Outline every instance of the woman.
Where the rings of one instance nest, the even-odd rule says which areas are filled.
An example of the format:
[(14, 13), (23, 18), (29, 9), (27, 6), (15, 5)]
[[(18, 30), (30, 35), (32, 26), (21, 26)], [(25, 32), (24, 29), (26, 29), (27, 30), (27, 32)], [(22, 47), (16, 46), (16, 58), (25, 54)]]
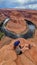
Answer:
[(20, 45), (20, 41), (19, 40), (15, 42), (14, 43), (14, 49), (17, 55), (20, 55), (27, 50), (31, 49), (31, 48), (36, 45), (32, 44), (26, 44), (23, 46)]

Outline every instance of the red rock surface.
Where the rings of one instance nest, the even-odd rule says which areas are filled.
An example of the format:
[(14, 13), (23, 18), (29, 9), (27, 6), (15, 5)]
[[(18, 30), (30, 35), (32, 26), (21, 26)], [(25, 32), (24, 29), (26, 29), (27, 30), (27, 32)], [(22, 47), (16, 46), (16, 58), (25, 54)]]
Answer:
[[(37, 30), (35, 30), (35, 34), (33, 38), (26, 40), (22, 38), (14, 39), (9, 38), (5, 36), (1, 39), (3, 40), (0, 40), (0, 65), (37, 65)], [(13, 31), (16, 33), (20, 33), (19, 34), (25, 30), (26, 30), (26, 21), (25, 23), (24, 19), (27, 19), (31, 21), (37, 26), (37, 11), (33, 10), (18, 10), (14, 9), (16, 10), (12, 9), (0, 9), (0, 22), (4, 20), (6, 17), (10, 17), (11, 19), (8, 23), (6, 27), (8, 30)], [(15, 50), (13, 49), (13, 45), (16, 40), (20, 40), (21, 45), (30, 44), (35, 44), (35, 47), (33, 47), (29, 50), (26, 51), (21, 55), (20, 56), (16, 54)]]

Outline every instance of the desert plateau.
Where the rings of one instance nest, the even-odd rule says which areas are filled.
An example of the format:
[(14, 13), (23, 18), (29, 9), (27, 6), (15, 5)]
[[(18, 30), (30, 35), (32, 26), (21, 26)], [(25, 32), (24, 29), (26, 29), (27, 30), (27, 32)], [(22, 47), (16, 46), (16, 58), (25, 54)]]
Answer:
[[(3, 35), (3, 36), (0, 40), (0, 65), (37, 65), (37, 29), (35, 29), (35, 33), (34, 33), (32, 38), (30, 38), (26, 39), (21, 37), (22, 38), (19, 37), (15, 39), (5, 36), (7, 35)], [(27, 30), (27, 25), (25, 19), (31, 21), (33, 24), (34, 22), (34, 24), (37, 28), (37, 10), (33, 10), (19, 9), (0, 9), (0, 25), (4, 20), (5, 18), (9, 17), (10, 19), (6, 26), (6, 29), (16, 34), (21, 34), (24, 30), (25, 32), (26, 33), (28, 29)], [(23, 46), (26, 44), (34, 44), (35, 46), (36, 47), (32, 47), (32, 48), (25, 51), (20, 55), (17, 55), (14, 49), (13, 50), (14, 44), (15, 40), (16, 41), (19, 40), (20, 41), (20, 45)], [(1, 38), (1, 33), (0, 36)]]

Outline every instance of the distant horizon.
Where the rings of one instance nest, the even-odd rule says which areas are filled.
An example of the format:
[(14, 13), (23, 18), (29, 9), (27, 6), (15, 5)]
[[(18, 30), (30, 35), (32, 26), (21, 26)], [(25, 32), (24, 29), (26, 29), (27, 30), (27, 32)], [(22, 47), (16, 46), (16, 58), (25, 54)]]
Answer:
[(0, 0), (0, 8), (7, 8), (20, 9), (28, 9), (33, 10), (37, 10), (37, 0)]
[(0, 8), (0, 10), (36, 10), (37, 11), (36, 9), (26, 9), (20, 8), (22, 9), (18, 8)]

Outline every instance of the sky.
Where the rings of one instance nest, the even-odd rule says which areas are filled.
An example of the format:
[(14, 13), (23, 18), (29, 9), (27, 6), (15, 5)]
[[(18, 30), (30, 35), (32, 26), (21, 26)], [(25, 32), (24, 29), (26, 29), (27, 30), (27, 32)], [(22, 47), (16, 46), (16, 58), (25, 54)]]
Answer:
[(37, 10), (37, 0), (0, 0), (0, 8), (16, 8), (19, 9), (17, 8), (22, 9), (33, 9)]

